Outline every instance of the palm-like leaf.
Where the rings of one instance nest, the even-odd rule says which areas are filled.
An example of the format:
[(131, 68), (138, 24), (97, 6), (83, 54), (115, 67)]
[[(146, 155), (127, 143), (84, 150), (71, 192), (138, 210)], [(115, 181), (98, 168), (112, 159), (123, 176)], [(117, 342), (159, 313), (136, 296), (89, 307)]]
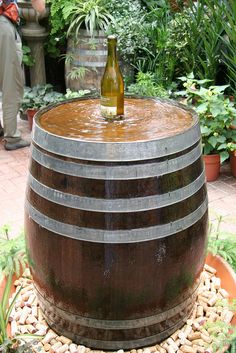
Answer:
[(107, 26), (114, 20), (111, 14), (107, 10), (103, 0), (89, 0), (85, 2), (78, 0), (76, 5), (71, 6), (69, 10), (67, 9), (64, 13), (67, 17), (71, 17), (71, 22), (67, 32), (68, 36), (73, 34), (78, 37), (79, 30), (83, 23), (90, 34), (91, 38), (94, 34), (94, 30), (106, 30)]

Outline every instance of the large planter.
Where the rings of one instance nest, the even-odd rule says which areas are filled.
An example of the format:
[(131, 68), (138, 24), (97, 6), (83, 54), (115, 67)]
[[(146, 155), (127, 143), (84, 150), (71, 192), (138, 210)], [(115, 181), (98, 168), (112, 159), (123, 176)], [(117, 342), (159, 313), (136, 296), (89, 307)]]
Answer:
[[(67, 57), (72, 59), (65, 63), (65, 80), (67, 88), (74, 90), (82, 90), (86, 89), (91, 90), (100, 90), (100, 84), (106, 63), (106, 58), (107, 54), (106, 47), (106, 39), (105, 35), (103, 31), (97, 31), (92, 39), (88, 31), (81, 29), (78, 36), (78, 40), (72, 39), (68, 39), (67, 52)], [(82, 71), (75, 80), (71, 75), (74, 69)]]
[[(66, 87), (75, 90), (83, 90), (100, 91), (101, 80), (104, 72), (107, 58), (107, 49), (106, 36), (103, 31), (97, 31), (92, 39), (89, 32), (81, 28), (79, 31), (78, 41), (69, 37), (67, 47), (67, 59), (65, 65), (65, 79)], [(120, 57), (119, 63), (123, 76), (129, 77), (132, 81), (134, 77), (134, 69), (130, 64), (126, 63)], [(77, 77), (74, 76), (75, 70), (77, 71)]]
[(236, 177), (236, 149), (234, 152), (233, 150), (230, 154), (230, 159), (231, 171), (233, 176)]
[(211, 155), (203, 155), (203, 161), (204, 159), (206, 178), (208, 182), (209, 182), (217, 180), (220, 174), (220, 155), (218, 154), (213, 154)]

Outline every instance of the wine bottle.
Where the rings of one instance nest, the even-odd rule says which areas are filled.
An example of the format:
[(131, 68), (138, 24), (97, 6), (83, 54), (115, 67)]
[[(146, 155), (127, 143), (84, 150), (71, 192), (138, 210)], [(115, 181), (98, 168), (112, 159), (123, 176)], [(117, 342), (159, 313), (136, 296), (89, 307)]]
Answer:
[(104, 73), (102, 78), (101, 85), (101, 98), (100, 102), (101, 114), (103, 117), (113, 119), (121, 117), (124, 115), (124, 84), (122, 75), (120, 70), (119, 65), (117, 58), (117, 53), (116, 49), (117, 45), (117, 39), (115, 35), (111, 35), (107, 37), (108, 47), (107, 61)]

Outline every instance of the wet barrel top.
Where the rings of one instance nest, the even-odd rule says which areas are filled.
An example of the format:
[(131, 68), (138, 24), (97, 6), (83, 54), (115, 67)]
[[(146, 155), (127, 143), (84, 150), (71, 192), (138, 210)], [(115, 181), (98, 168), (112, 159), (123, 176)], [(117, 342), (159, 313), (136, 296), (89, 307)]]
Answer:
[[(88, 98), (74, 101), (66, 101), (66, 104), (61, 103), (45, 109), (36, 115), (36, 125), (34, 131), (33, 138), (34, 142), (43, 148), (47, 148), (50, 151), (61, 155), (84, 159), (115, 161), (149, 159), (163, 156), (163, 155), (176, 153), (186, 148), (195, 143), (199, 140), (199, 129), (197, 115), (191, 110), (189, 110), (183, 106), (172, 102), (149, 98), (125, 98), (125, 117), (121, 120), (109, 121), (103, 118), (100, 114), (100, 100), (97, 98)], [(60, 144), (62, 137), (65, 141), (65, 145)], [(175, 142), (172, 142), (172, 136), (176, 136)]]

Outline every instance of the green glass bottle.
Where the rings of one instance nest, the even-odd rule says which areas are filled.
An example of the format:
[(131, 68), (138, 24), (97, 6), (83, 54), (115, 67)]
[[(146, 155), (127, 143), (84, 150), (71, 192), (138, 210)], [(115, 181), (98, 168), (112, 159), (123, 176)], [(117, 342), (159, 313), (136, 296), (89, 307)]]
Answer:
[(115, 35), (111, 35), (107, 37), (108, 45), (108, 50), (107, 61), (105, 69), (101, 83), (101, 99), (100, 103), (101, 111), (101, 115), (106, 118), (115, 119), (124, 116), (124, 84), (122, 75), (119, 66), (116, 49), (117, 45), (117, 39)]

